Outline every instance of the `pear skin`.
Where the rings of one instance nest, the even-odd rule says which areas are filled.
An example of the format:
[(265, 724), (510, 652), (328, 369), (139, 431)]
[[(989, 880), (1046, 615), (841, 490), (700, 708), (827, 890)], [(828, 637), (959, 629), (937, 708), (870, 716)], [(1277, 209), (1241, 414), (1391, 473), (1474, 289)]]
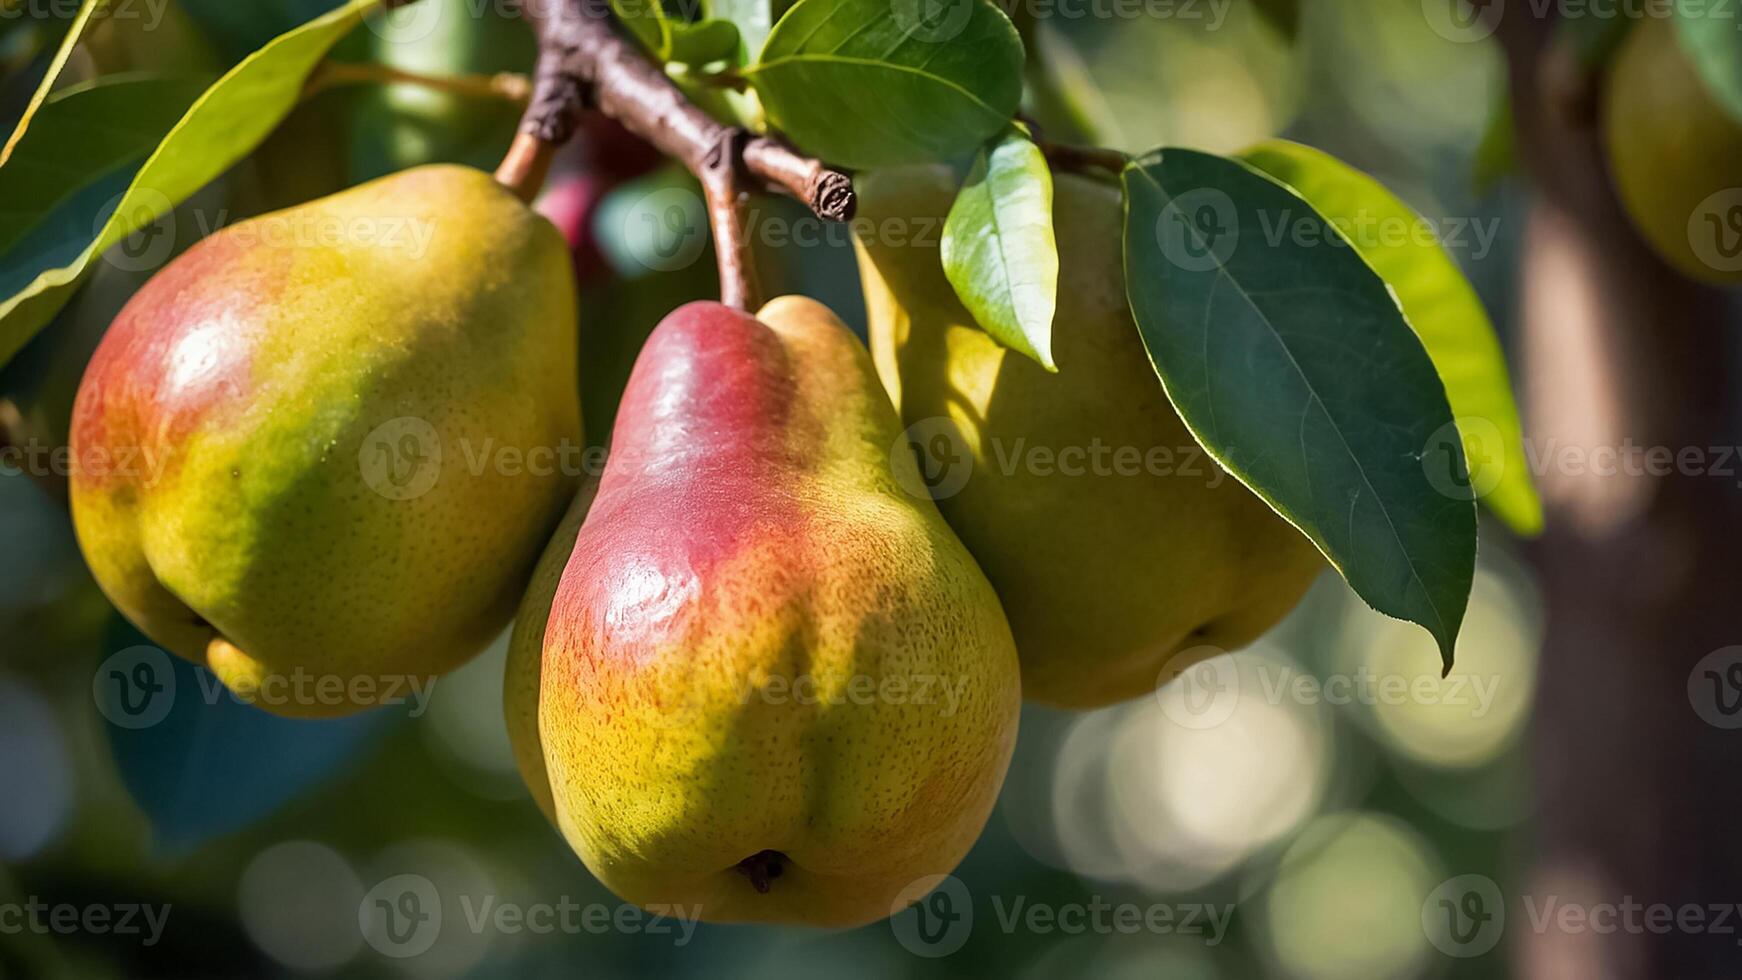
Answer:
[(1237, 649), (1266, 631), (1295, 606), (1323, 564), (1309, 541), (1202, 452), (1165, 396), (1129, 311), (1122, 279), (1122, 194), (1116, 185), (1065, 174), (1054, 175), (1054, 225), (1061, 265), (1053, 333), (1056, 375), (996, 343), (961, 305), (941, 268), (938, 235), (959, 183), (945, 167), (912, 167), (872, 174), (859, 180), (858, 248), (874, 358), (897, 409), (940, 468), (934, 481), (940, 509), (990, 578), (1008, 613), (1022, 663), (1024, 697), (1062, 707), (1093, 708), (1151, 693), (1165, 678), (1218, 651)]
[(1681, 46), (1674, 20), (1649, 16), (1628, 30), (1604, 73), (1601, 109), (1601, 134), (1617, 194), (1637, 231), (1666, 262), (1691, 279), (1719, 285), (1742, 282), (1742, 230), (1735, 225), (1739, 169), (1742, 165), (1742, 126), (1719, 101)]
[(477, 652), (507, 624), (541, 548), (578, 482), (553, 454), (582, 440), (575, 352), (575, 296), (565, 246), (557, 230), (481, 171), (438, 165), (408, 171), (305, 205), (244, 222), (209, 237), (155, 276), (118, 315), (87, 368), (73, 411), (71, 505), (78, 539), (98, 582), (116, 606), (158, 644), (211, 669), (238, 696), (279, 714), (329, 717), (407, 698)]
[(571, 538), (552, 545), (513, 638), (505, 698), (519, 757), (535, 794), (589, 869), (620, 897), (643, 906), (673, 905), (713, 922), (779, 922), (843, 928), (882, 919), (917, 899), (962, 859), (989, 816), (1013, 749), (1020, 704), (1019, 671), (1007, 623), (990, 585), (922, 491), (916, 466), (862, 344), (824, 307), (806, 298), (774, 299), (755, 317), (709, 302), (686, 304), (664, 319), (643, 348), (626, 390), (597, 494)]

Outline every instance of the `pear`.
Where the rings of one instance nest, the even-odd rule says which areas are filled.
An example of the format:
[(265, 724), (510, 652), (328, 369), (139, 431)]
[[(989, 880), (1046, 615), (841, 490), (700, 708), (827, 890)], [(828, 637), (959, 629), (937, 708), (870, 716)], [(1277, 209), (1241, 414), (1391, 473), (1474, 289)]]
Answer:
[(1639, 233), (1663, 259), (1689, 278), (1720, 285), (1742, 281), (1742, 194), (1737, 174), (1742, 165), (1742, 126), (1716, 98), (1680, 45), (1674, 20), (1648, 17), (1628, 30), (1605, 75), (1602, 103), (1602, 136), (1618, 196)]
[(988, 818), (1012, 753), (1020, 705), (1019, 667), (997, 595), (926, 496), (901, 430), (862, 345), (827, 308), (809, 299), (785, 296), (753, 316), (710, 302), (689, 303), (668, 315), (651, 335), (630, 376), (595, 499), (578, 503), (542, 562), (511, 642), (505, 701), (519, 760), (534, 795), (590, 870), (621, 898), (645, 906), (677, 907), (714, 922), (757, 921), (846, 927), (881, 919), (920, 898), (963, 857)]
[(997, 345), (959, 302), (941, 267), (937, 230), (951, 205), (958, 183), (946, 168), (914, 167), (873, 174), (860, 180), (856, 241), (877, 369), (927, 461), (940, 509), (990, 578), (1008, 612), (1022, 663), (1024, 696), (1054, 706), (1091, 708), (1139, 696), (1194, 662), (1252, 641), (1295, 606), (1323, 564), (1311, 543), (1202, 452), (1165, 396), (1129, 311), (1122, 276), (1122, 202), (1118, 186), (1072, 175), (1054, 176), (1054, 220), (1060, 266), (1053, 344), (1057, 374)]
[(581, 422), (576, 378), (575, 297), (566, 248), (557, 230), (482, 172), (452, 165), (414, 169), (302, 206), (247, 221), (210, 236), (158, 273), (124, 308), (99, 345), (80, 385), (73, 410), (71, 504), (78, 540), (97, 581), (119, 609), (154, 641), (214, 672), (237, 696), (282, 715), (321, 717), (411, 700), (437, 676), (473, 656), (507, 624), (542, 546), (577, 485)]

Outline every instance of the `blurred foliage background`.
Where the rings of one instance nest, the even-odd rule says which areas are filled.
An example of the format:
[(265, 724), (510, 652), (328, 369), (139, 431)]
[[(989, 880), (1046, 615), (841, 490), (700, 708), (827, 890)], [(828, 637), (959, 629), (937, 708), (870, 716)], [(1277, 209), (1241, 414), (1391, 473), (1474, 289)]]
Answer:
[[(934, 959), (912, 953), (888, 922), (843, 934), (701, 926), (691, 938), (609, 929), (552, 935), (469, 928), (456, 896), (512, 903), (614, 903), (536, 811), (515, 773), (499, 708), (504, 643), (437, 685), (429, 708), (326, 723), (288, 722), (236, 704), (183, 696), (162, 723), (132, 730), (107, 721), (96, 695), (105, 658), (145, 642), (111, 610), (86, 573), (54, 488), (8, 473), (0, 490), (0, 902), (165, 902), (173, 907), (162, 941), (147, 949), (134, 937), (0, 933), (0, 977), (752, 975), (1251, 978), (1491, 977), (1506, 972), (1506, 948), (1466, 961), (1441, 954), (1423, 931), (1422, 903), (1439, 882), (1466, 873), (1511, 882), (1534, 804), (1520, 740), (1529, 723), (1541, 618), (1532, 585), (1499, 527), (1484, 527), (1480, 573), (1450, 685), (1464, 683), (1465, 700), (1311, 697), (1309, 680), (1384, 675), (1437, 684), (1439, 662), (1425, 633), (1377, 617), (1328, 574), (1286, 624), (1217, 670), (1243, 692), (1223, 723), (1200, 729), (1181, 723), (1164, 696), (1080, 715), (1029, 708), (1001, 806), (958, 876), (972, 898), (972, 929), (959, 953)], [(1240, 2), (1216, 26), (1201, 18), (1045, 18), (1035, 28), (1057, 92), (1103, 143), (1132, 151), (1166, 143), (1229, 151), (1278, 133), (1315, 144), (1378, 176), (1445, 231), (1455, 222), (1494, 229), (1495, 240), (1452, 245), (1504, 332), (1515, 271), (1513, 191), (1477, 188), (1478, 150), (1505, 81), (1496, 48), (1439, 37), (1412, 2), (1345, 0), (1307, 5), (1292, 43)], [(426, 161), (497, 162), (519, 115), (515, 106), (397, 86), (338, 88), (308, 102), (273, 140), (170, 221), (179, 249), (213, 226)], [(581, 327), (589, 427), (600, 438), (640, 340), (667, 309), (713, 290), (711, 262), (655, 273), (637, 261), (637, 205), (685, 176), (658, 170), (617, 185), (587, 216), (608, 270), (585, 286)], [(81, 76), (169, 67), (222, 70), (272, 35), (331, 5), (321, 0), (178, 0), (171, 32), (82, 48), (74, 65)], [(533, 45), (523, 25), (492, 15), (410, 41), (359, 30), (336, 56), (433, 72), (527, 70)], [(141, 279), (107, 267), (0, 381), (0, 392), (45, 392), (34, 405), (69, 398), (90, 343)], [(1099, 900), (1140, 905), (1234, 907), (1226, 936), (1004, 929), (997, 911), (1017, 901), (1060, 908)], [(443, 892), (448, 925), (424, 954), (395, 959), (370, 946), (358, 928), (358, 904), (375, 884), (404, 872), (426, 876)], [(845, 235), (765, 255), (770, 288), (816, 294), (862, 328), (856, 271)], [(65, 23), (27, 16), (0, 22), (0, 119), (14, 120)], [(200, 691), (196, 668), (178, 663), (178, 686)]]

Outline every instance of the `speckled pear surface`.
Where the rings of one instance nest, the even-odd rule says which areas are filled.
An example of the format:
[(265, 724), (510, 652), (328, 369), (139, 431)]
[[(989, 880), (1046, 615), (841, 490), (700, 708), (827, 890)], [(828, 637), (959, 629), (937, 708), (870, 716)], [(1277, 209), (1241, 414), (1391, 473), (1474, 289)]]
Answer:
[(575, 367), (575, 298), (565, 245), (557, 231), (484, 173), (459, 167), (432, 165), (219, 231), (163, 270), (122, 311), (89, 364), (74, 407), (72, 507), (78, 539), (99, 584), (123, 613), (158, 643), (213, 670), (231, 690), (271, 711), (298, 716), (339, 715), (400, 696), (470, 658), (507, 624), (540, 549), (574, 491), (573, 468), (558, 465), (552, 451), (582, 441)]
[(1323, 564), (1309, 541), (1202, 453), (1169, 402), (1146, 355), (1127, 303), (1122, 272), (1122, 202), (1118, 186), (1071, 175), (1054, 175), (1054, 221), (1061, 266), (1053, 339), (1057, 375), (998, 345), (959, 303), (942, 269), (936, 233), (954, 197), (957, 180), (942, 167), (912, 167), (861, 177), (858, 248), (875, 364), (901, 415), (934, 453), (940, 509), (985, 570), (1007, 608), (1022, 664), (1025, 697), (1064, 707), (1095, 707), (1153, 692), (1162, 677), (1219, 650), (1243, 647), (1293, 609)]
[(1003, 612), (982, 573), (922, 493), (916, 468), (863, 346), (824, 306), (787, 296), (767, 304), (756, 319), (714, 303), (692, 303), (669, 314), (646, 343), (623, 398), (609, 459), (589, 512), (581, 502), (545, 558), (515, 629), (505, 695), (520, 762), (534, 793), (590, 870), (619, 896), (642, 905), (681, 904), (707, 920), (850, 926), (884, 918), (929, 890), (921, 879), (951, 871), (976, 839), (993, 805), (1013, 748), (1020, 702), (1018, 665)]

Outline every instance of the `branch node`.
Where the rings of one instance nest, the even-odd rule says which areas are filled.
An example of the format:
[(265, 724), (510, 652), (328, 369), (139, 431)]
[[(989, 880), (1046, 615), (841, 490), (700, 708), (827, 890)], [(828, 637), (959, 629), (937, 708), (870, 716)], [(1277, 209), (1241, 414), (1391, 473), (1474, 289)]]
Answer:
[(601, 0), (520, 0), (520, 10), (539, 36), (540, 53), (531, 102), (523, 119), (522, 134), (553, 146), (566, 142), (578, 127), (582, 109), (594, 108), (624, 125), (630, 132), (683, 162), (700, 176), (701, 160), (730, 132), (737, 133), (732, 151), (739, 159), (732, 169), (754, 175), (758, 183), (800, 199), (824, 220), (843, 220), (854, 212), (850, 178), (774, 139), (750, 136), (744, 129), (723, 124), (696, 106), (668, 76), (615, 28), (608, 6)]

